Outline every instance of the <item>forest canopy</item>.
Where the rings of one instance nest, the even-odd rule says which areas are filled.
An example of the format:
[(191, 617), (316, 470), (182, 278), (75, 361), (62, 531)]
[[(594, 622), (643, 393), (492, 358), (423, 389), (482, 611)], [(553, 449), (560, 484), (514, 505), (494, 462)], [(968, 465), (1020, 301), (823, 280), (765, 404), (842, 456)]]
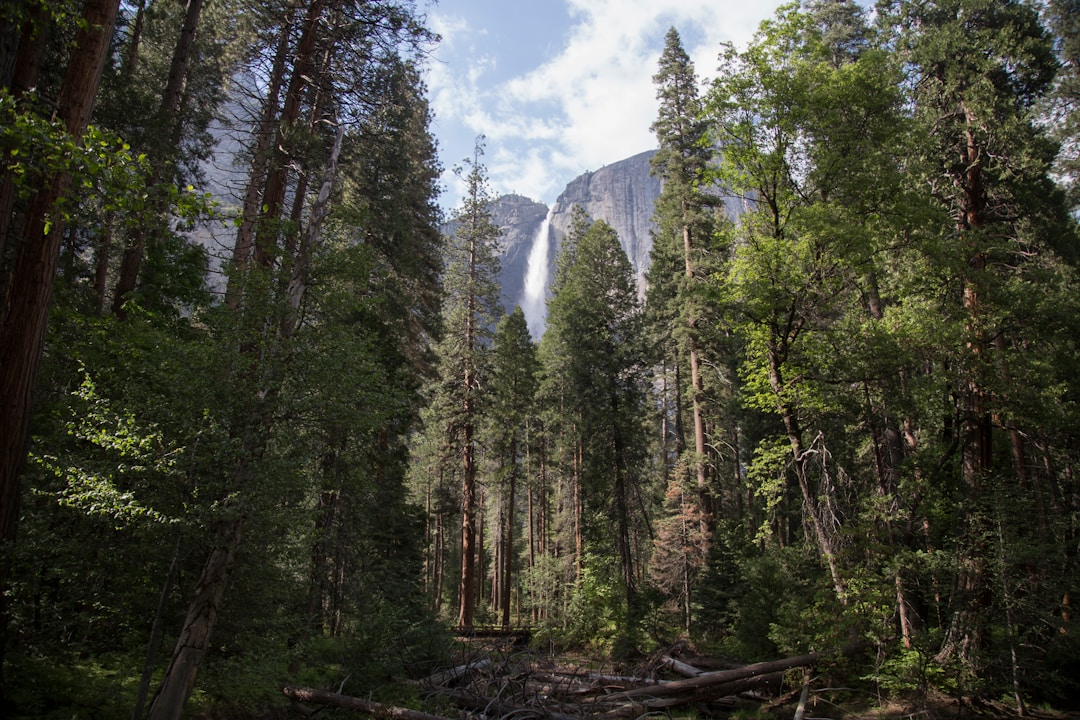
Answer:
[(264, 717), (287, 706), (282, 690), (297, 684), (429, 711), (414, 682), (454, 663), (455, 635), (486, 627), (529, 632), (536, 652), (565, 650), (628, 666), (679, 641), (704, 654), (744, 663), (846, 648), (851, 658), (820, 670), (855, 694), (919, 706), (933, 697), (1005, 699), (1018, 715), (1030, 706), (1076, 707), (1080, 648), (1070, 608), (1080, 574), (1080, 493), (1073, 464), (1080, 449), (1077, 131), (1079, 7), (1071, 0), (881, 0), (872, 10), (849, 0), (809, 0), (780, 7), (745, 47), (719, 46), (715, 77), (700, 78), (672, 27), (656, 68), (653, 246), (643, 295), (613, 226), (578, 209), (557, 253), (543, 338), (534, 343), (521, 310), (499, 304), (500, 238), (480, 140), (457, 170), (466, 193), (447, 218), (439, 206), (440, 160), (422, 71), (439, 39), (412, 0), (0, 0), (0, 701), (9, 717)]

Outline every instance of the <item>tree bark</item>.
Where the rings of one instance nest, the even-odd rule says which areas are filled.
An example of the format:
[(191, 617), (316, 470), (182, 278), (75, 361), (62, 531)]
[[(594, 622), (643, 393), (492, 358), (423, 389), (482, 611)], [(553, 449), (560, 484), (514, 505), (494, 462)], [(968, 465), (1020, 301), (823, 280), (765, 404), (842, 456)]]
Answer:
[(218, 544), (210, 552), (197, 583), (173, 655), (148, 714), (148, 720), (180, 720), (210, 641), (211, 633), (221, 605), (228, 580), (236, 561), (236, 554), (240, 546), (243, 517), (225, 520), (220, 527)]
[[(166, 84), (158, 112), (160, 117), (167, 119), (172, 123), (171, 141), (174, 147), (180, 143), (181, 126), (178, 111), (194, 45), (199, 20), (205, 0), (189, 0), (180, 34), (175, 47)], [(123, 306), (136, 287), (141, 266), (145, 253), (148, 228), (136, 228), (132, 245), (125, 250), (113, 296), (112, 309), (117, 316), (123, 318), (125, 314)], [(161, 165), (168, 167), (173, 164), (161, 157), (148, 184), (149, 191), (168, 173)], [(160, 214), (164, 216), (164, 208)]]
[[(20, 246), (0, 312), (0, 558), (8, 558), (10, 544), (14, 542), (18, 515), (19, 477), (26, 459), (33, 390), (39, 369), (63, 230), (57, 218), (49, 228), (49, 216), (59, 199), (67, 190), (72, 178), (62, 173), (43, 178), (31, 199), (23, 222)], [(119, 6), (119, 0), (87, 0), (83, 12), (84, 23), (77, 33), (58, 98), (57, 115), (74, 141), (79, 142), (90, 118)], [(6, 636), (6, 593), (8, 578), (8, 560), (0, 560), (0, 648)]]
[(324, 6), (326, 0), (312, 0), (307, 10), (302, 33), (296, 52), (296, 59), (285, 96), (283, 108), (273, 146), (276, 150), (269, 164), (269, 171), (263, 195), (263, 219), (270, 222), (264, 222), (257, 230), (253, 251), (256, 264), (261, 267), (269, 267), (273, 264), (278, 232), (273, 221), (281, 217), (285, 198), (288, 173), (287, 138), (300, 116), (301, 102), (310, 77)]
[(259, 213), (259, 202), (266, 180), (266, 172), (274, 137), (273, 123), (277, 114), (281, 88), (283, 84), (291, 23), (285, 20), (280, 30), (266, 95), (256, 131), (251, 164), (248, 174), (248, 183), (242, 204), (242, 213), (232, 254), (232, 272), (229, 276), (225, 292), (225, 304), (234, 310), (238, 308), (242, 297), (243, 275), (250, 261), (254, 245), (256, 224)]
[(506, 514), (503, 554), (503, 569), (500, 601), (502, 617), (502, 623), (505, 628), (510, 627), (512, 585), (511, 581), (513, 568), (515, 497), (516, 493), (518, 465), (517, 452), (517, 442), (516, 437), (511, 444), (511, 462)]
[[(702, 378), (695, 334), (696, 319), (690, 318), (687, 322), (689, 330), (687, 342), (691, 375), (695, 448), (695, 460), (698, 488), (707, 516), (712, 514), (712, 503), (707, 485), (706, 470), (706, 456), (705, 425), (703, 405), (704, 397), (704, 386)], [(692, 258), (692, 237), (690, 225), (685, 220), (688, 214), (687, 204), (684, 197), (681, 204), (684, 220), (682, 231), (684, 247), (685, 275), (688, 280), (692, 281), (694, 277)]]
[[(44, 3), (32, 5), (28, 18), (18, 30), (18, 47), (14, 55), (14, 63), (11, 80), (8, 86), (13, 97), (17, 100), (36, 85), (46, 47), (51, 23)], [(10, 227), (16, 192), (14, 177), (8, 172), (3, 172), (0, 184), (0, 289), (6, 286), (3, 275), (3, 259), (6, 253), (6, 241)]]
[(169, 568), (159, 596), (158, 604), (152, 625), (142, 674), (138, 688), (134, 708), (132, 714), (132, 720), (141, 720), (144, 706), (149, 689), (164, 629), (165, 617), (168, 606), (169, 597), (178, 574), (182, 548), (182, 539), (178, 536)]
[[(834, 655), (833, 653), (813, 652), (807, 654), (753, 664), (734, 669), (703, 673), (695, 677), (632, 689), (612, 695), (611, 700), (636, 700), (640, 698), (663, 698), (690, 695), (699, 691), (732, 683), (750, 678), (754, 678), (798, 667), (809, 667)], [(844, 654), (852, 652), (855, 648), (847, 648)]]

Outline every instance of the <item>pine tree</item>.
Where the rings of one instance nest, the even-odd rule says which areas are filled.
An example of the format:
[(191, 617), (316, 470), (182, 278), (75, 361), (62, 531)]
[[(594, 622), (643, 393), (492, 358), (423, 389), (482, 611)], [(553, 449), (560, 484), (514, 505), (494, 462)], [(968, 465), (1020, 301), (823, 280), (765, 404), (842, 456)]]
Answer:
[[(657, 73), (653, 78), (660, 104), (658, 117), (652, 126), (660, 147), (652, 161), (653, 172), (661, 177), (662, 189), (655, 208), (656, 230), (649, 273), (648, 304), (655, 315), (662, 346), (679, 345), (674, 362), (687, 364), (693, 416), (694, 457), (698, 491), (707, 506), (710, 494), (707, 476), (707, 436), (700, 326), (706, 323), (705, 309), (695, 295), (696, 279), (709, 273), (702, 265), (711, 236), (709, 200), (701, 188), (706, 163), (711, 153), (706, 143), (707, 126), (700, 118), (701, 111), (696, 74), (674, 27), (667, 34)], [(678, 399), (673, 412), (681, 415)]]
[(638, 607), (637, 561), (641, 545), (639, 522), (645, 520), (634, 511), (645, 506), (641, 501), (647, 479), (644, 475), (646, 445), (642, 423), (645, 401), (639, 309), (630, 266), (613, 229), (604, 222), (584, 223), (579, 213), (560, 251), (554, 294), (549, 304), (548, 327), (541, 345), (546, 398), (553, 413), (559, 415), (557, 440), (567, 464), (573, 494), (575, 547), (578, 567), (583, 569), (593, 551), (601, 557), (614, 552), (618, 576), (607, 578), (601, 566), (586, 568), (603, 582), (617, 582), (621, 595), (619, 630), (623, 641), (630, 641)]
[(439, 418), (450, 446), (456, 448), (457, 462), (461, 475), (461, 571), (458, 598), (458, 622), (463, 627), (472, 627), (479, 586), (477, 560), (480, 549), (478, 541), (478, 431), (485, 413), (487, 378), (490, 372), (490, 352), (492, 336), (501, 311), (497, 281), (499, 268), (496, 246), (501, 232), (492, 219), (491, 198), (484, 167), (480, 161), (483, 151), (482, 139), (477, 139), (473, 158), (466, 163), (470, 171), (465, 175), (466, 193), (461, 205), (453, 213), (455, 230), (447, 245), (444, 282), (443, 337), (436, 349), (441, 389), (445, 397), (440, 403), (450, 416)]
[(488, 452), (495, 476), (493, 486), (497, 491), (497, 556), (500, 561), (496, 567), (495, 597), (503, 626), (510, 627), (511, 597), (516, 559), (515, 531), (519, 525), (517, 499), (529, 469), (527, 462), (531, 431), (535, 429), (534, 413), (538, 366), (536, 348), (531, 339), (523, 311), (518, 307), (500, 321), (494, 337), (491, 376), (491, 399), (486, 431)]
[[(1034, 110), (1050, 89), (1057, 63), (1051, 42), (1035, 9), (1027, 3), (945, 0), (927, 5), (897, 1), (884, 17), (913, 76), (908, 86), (920, 151), (912, 156), (911, 179), (925, 189), (927, 206), (934, 213), (927, 243), (955, 291), (949, 297), (947, 314), (957, 322), (952, 347), (944, 349), (951, 400), (944, 410), (951, 418), (948, 428), (959, 463), (949, 481), (965, 502), (951, 521), (958, 549), (953, 608), (938, 659), (959, 659), (971, 679), (982, 674), (990, 643), (992, 602), (1010, 603), (1010, 597), (997, 597), (991, 567), (997, 550), (990, 542), (1000, 499), (1018, 492), (1042, 505), (1045, 466), (1030, 456), (1039, 447), (1033, 427), (1050, 427), (1032, 416), (1032, 408), (1050, 406), (1037, 399), (1052, 381), (1029, 362), (1038, 347), (1054, 347), (1063, 328), (1043, 311), (1071, 301), (1051, 290), (1070, 273), (1062, 267), (1059, 252), (1070, 256), (1074, 240), (1060, 196), (1049, 179), (1055, 149), (1035, 120)], [(1004, 618), (1013, 654), (1010, 663), (1014, 680), (1021, 674), (1014, 618)], [(1039, 283), (1045, 296), (1038, 300), (1023, 289)]]

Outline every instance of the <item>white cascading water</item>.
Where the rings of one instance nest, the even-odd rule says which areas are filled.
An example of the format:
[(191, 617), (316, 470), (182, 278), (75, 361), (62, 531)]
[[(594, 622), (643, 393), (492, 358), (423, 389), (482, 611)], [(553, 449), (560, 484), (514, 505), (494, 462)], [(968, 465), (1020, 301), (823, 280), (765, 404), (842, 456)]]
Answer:
[(520, 303), (533, 339), (538, 340), (543, 333), (546, 323), (546, 293), (549, 271), (549, 261), (550, 224), (555, 207), (551, 207), (534, 238), (529, 254), (522, 296)]

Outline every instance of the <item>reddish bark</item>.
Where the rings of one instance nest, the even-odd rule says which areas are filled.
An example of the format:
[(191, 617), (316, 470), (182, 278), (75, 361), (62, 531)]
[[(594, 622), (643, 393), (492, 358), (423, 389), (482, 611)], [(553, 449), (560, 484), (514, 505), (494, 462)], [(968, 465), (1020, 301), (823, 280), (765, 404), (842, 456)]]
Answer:
[[(0, 555), (8, 557), (6, 546), (14, 541), (18, 516), (19, 478), (26, 459), (33, 390), (39, 369), (63, 231), (58, 219), (49, 219), (58, 199), (67, 192), (71, 178), (63, 173), (44, 177), (31, 199), (24, 218), (19, 249), (0, 312)], [(76, 36), (58, 98), (57, 116), (75, 141), (79, 140), (89, 121), (119, 6), (119, 0), (87, 0), (83, 13), (84, 22)], [(5, 597), (8, 571), (7, 563), (0, 560), (0, 598)], [(0, 609), (0, 629), (6, 635), (6, 606)]]

